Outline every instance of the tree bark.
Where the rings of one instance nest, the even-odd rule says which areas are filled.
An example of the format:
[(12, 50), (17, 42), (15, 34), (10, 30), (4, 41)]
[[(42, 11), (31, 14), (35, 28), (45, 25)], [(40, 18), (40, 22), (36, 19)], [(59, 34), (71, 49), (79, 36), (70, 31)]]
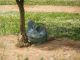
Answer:
[(21, 38), (22, 42), (26, 42), (24, 43), (28, 42), (27, 36), (26, 35), (25, 22), (25, 15), (24, 4), (24, 0), (16, 0), (17, 4), (19, 8), (20, 16), (20, 30), (22, 37)]

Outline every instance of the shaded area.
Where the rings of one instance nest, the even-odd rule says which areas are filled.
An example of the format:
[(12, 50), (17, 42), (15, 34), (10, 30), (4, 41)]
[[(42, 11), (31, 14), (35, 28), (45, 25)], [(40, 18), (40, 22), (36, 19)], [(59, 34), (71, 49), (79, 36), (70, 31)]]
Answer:
[(58, 38), (62, 37), (67, 38), (74, 39), (75, 40), (79, 40), (80, 38), (80, 27), (75, 26), (77, 27), (68, 27), (70, 28), (56, 26), (57, 27), (53, 26), (55, 27), (48, 29), (52, 31), (49, 31), (49, 35), (50, 34), (55, 37)]
[(80, 52), (80, 41), (75, 41), (65, 38), (59, 38), (61, 39), (57, 39), (50, 41), (49, 41), (43, 44), (39, 45), (35, 45), (34, 47), (39, 49), (42, 50), (51, 51), (61, 49), (65, 49), (63, 50), (68, 51), (70, 49), (76, 50)]

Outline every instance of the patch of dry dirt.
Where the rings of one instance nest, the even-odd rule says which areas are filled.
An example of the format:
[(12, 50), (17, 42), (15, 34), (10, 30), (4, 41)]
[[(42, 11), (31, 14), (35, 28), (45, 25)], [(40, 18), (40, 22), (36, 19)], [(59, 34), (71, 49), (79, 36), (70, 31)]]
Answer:
[[(0, 36), (0, 60), (3, 60), (1, 59), (6, 60), (24, 60), (25, 58), (29, 58), (29, 60), (41, 60), (42, 56), (44, 60), (80, 60), (80, 41), (75, 41), (62, 38), (63, 39), (58, 39), (44, 43), (45, 44), (34, 46), (36, 45), (33, 45), (27, 48), (18, 48), (15, 46), (17, 41), (17, 36), (11, 35), (7, 36)], [(4, 46), (1, 46), (2, 45)]]
[[(41, 4), (41, 6), (37, 5), (32, 6), (30, 5), (25, 5), (25, 11), (30, 12), (60, 12), (73, 13), (80, 13), (80, 7), (74, 6), (58, 6), (46, 5), (42, 6)], [(0, 5), (0, 11), (18, 11), (18, 7), (15, 5)]]

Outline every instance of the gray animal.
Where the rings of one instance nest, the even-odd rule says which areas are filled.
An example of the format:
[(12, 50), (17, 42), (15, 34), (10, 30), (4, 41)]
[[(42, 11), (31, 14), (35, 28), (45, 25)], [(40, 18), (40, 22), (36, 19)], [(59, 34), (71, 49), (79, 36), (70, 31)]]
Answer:
[(27, 31), (28, 41), (34, 44), (41, 44), (47, 41), (47, 32), (45, 27), (43, 27), (45, 26), (41, 24), (41, 25), (35, 23), (34, 21), (30, 20), (28, 22), (28, 30)]

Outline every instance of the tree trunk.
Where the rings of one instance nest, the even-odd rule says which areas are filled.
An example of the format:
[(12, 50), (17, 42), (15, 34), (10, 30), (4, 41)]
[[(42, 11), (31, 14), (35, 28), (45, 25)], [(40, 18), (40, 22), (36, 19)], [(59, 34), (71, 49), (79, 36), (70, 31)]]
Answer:
[(17, 4), (19, 8), (20, 14), (20, 31), (22, 36), (21, 39), (23, 43), (24, 41), (24, 43), (28, 42), (27, 36), (26, 35), (25, 22), (25, 17), (24, 4), (24, 0), (16, 0)]

